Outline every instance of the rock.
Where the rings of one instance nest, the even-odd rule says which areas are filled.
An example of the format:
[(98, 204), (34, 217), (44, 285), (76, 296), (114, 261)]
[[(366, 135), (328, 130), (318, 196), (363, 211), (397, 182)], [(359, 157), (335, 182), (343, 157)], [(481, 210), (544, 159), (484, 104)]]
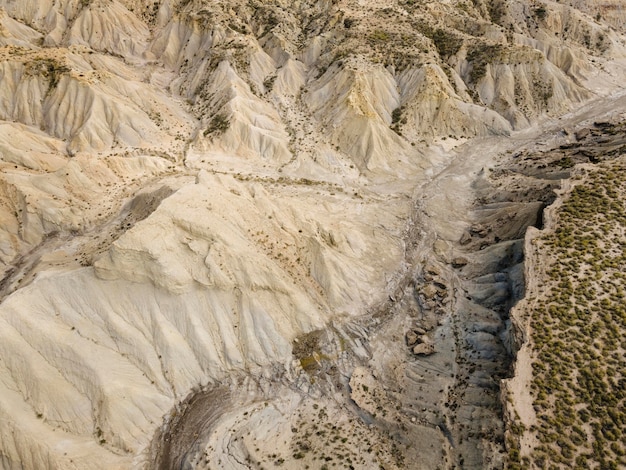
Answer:
[(415, 328), (406, 332), (405, 337), (408, 347), (414, 346), (420, 344), (433, 344), (432, 339), (426, 335), (426, 331), (421, 328)]
[(499, 273), (494, 273), (494, 281), (497, 282), (507, 282), (509, 279), (509, 275), (505, 272), (497, 272)]
[(429, 263), (430, 264), (427, 264), (424, 270), (427, 273), (434, 276), (439, 276), (441, 275), (441, 271), (440, 268), (434, 265)]
[(509, 284), (506, 282), (497, 282), (499, 283), (487, 284), (477, 284), (479, 285), (469, 287), (469, 293), (474, 301), (482, 305), (490, 308), (506, 301), (510, 296)]
[(439, 239), (434, 242), (433, 246), (433, 250), (436, 255), (445, 258), (448, 256), (449, 247), (447, 243), (443, 239)]
[(407, 312), (409, 316), (413, 317), (417, 317), (419, 313), (418, 309), (417, 309), (413, 307), (409, 307)]
[(612, 124), (609, 122), (600, 122), (596, 121), (595, 123), (594, 121), (594, 127), (601, 129), (607, 129), (612, 127)]
[(429, 284), (423, 288), (422, 292), (426, 299), (434, 299), (438, 292), (436, 287), (432, 284)]
[(473, 225), (470, 229), (470, 233), (473, 235), (477, 235), (478, 237), (483, 238), (487, 236), (490, 230), (486, 228), (481, 225)]
[(362, 367), (356, 367), (353, 372), (349, 383), (351, 392), (350, 397), (356, 404), (360, 408), (371, 414), (375, 413), (377, 404), (372, 398), (376, 393), (379, 386), (376, 380), (369, 369)]
[(462, 245), (467, 245), (471, 240), (471, 235), (469, 232), (465, 231), (461, 236), (459, 240), (459, 243)]
[(452, 261), (452, 263), (451, 263), (454, 268), (460, 268), (468, 264), (468, 260), (466, 258), (462, 257), (455, 257)]
[(419, 336), (417, 332), (413, 330), (410, 330), (406, 332), (405, 336), (406, 344), (410, 347), (414, 345), (418, 342), (419, 338)]
[(575, 132), (575, 137), (577, 141), (584, 140), (590, 133), (590, 129), (588, 128), (584, 128)]
[(418, 338), (418, 343), (422, 344), (433, 344), (433, 342), (431, 338), (425, 335), (423, 335)]
[(420, 356), (427, 356), (431, 355), (435, 353), (434, 344), (421, 343), (414, 346), (412, 350), (413, 354)]
[(484, 331), (470, 332), (466, 337), (466, 342), (481, 358), (490, 360), (496, 357), (503, 352), (503, 345), (498, 340), (496, 336)]

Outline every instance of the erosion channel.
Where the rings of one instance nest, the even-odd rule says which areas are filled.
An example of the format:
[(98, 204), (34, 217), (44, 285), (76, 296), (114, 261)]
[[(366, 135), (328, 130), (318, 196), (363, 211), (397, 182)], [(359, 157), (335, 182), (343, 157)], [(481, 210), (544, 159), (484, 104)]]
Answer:
[[(448, 165), (419, 189), (414, 219), (406, 233), (406, 269), (385, 302), (372, 308), (367, 315), (301, 336), (293, 344), (294, 358), (304, 369), (298, 377), (270, 376), (259, 379), (241, 378), (220, 386), (203, 388), (183, 402), (153, 442), (154, 468), (193, 467), (265, 468), (279, 465), (288, 468), (330, 468), (334, 463), (346, 468), (365, 468), (380, 461), (388, 468), (502, 468), (506, 455), (500, 381), (508, 376), (524, 333), (510, 323), (509, 310), (524, 294), (524, 236), (528, 226), (541, 228), (543, 209), (554, 201), (562, 180), (570, 177), (577, 163), (596, 163), (612, 156), (624, 145), (624, 130), (618, 116), (625, 99), (619, 97), (600, 101), (558, 121), (505, 138), (495, 137), (467, 143), (451, 150)], [(269, 438), (275, 447), (258, 444)]]

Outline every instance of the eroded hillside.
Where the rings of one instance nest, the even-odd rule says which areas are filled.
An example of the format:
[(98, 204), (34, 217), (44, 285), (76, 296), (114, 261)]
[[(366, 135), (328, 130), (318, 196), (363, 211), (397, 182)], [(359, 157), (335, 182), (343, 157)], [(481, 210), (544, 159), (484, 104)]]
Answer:
[[(521, 239), (526, 226), (535, 224), (544, 200), (513, 198), (482, 213), (472, 205), (482, 172), (503, 149), (524, 145), (543, 133), (537, 126), (619, 89), (625, 45), (609, 3), (570, 6), (558, 3), (370, 1), (32, 0), (0, 0), (0, 465), (4, 468), (169, 468), (183, 464), (198, 468), (256, 468), (278, 463), (291, 468), (330, 466), (403, 468), (502, 467), (504, 447), (498, 380), (507, 375), (510, 362), (508, 307), (520, 295)], [(518, 217), (512, 227), (503, 227), (499, 217)], [(493, 230), (477, 226), (486, 213)]]

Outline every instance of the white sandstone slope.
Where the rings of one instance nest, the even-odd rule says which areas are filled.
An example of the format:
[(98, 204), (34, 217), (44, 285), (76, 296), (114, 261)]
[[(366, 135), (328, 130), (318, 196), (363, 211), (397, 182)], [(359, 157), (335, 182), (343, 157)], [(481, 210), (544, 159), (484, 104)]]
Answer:
[(304, 100), (331, 138), (331, 143), (335, 144), (345, 153), (349, 155), (360, 170), (389, 168), (389, 154), (403, 157), (406, 152), (407, 143), (390, 129), (392, 111), (400, 106), (399, 92), (392, 75), (380, 66), (373, 68), (368, 63), (367, 71), (363, 70), (364, 64), (356, 62), (345, 63), (338, 67), (332, 66), (320, 79), (312, 83)]
[[(148, 444), (151, 426), (156, 426), (164, 414), (195, 385), (225, 378), (227, 374), (237, 371), (260, 374), (279, 365), (291, 369), (291, 343), (297, 335), (319, 328), (334, 314), (358, 313), (358, 305), (368, 305), (385, 286), (384, 273), (391, 273), (400, 261), (403, 249), (398, 236), (374, 227), (395, 222), (381, 219), (375, 203), (350, 205), (351, 195), (326, 196), (326, 203), (305, 185), (302, 189), (287, 187), (270, 195), (262, 183), (244, 184), (230, 177), (201, 174), (197, 183), (188, 184), (163, 201), (157, 210), (114, 242), (109, 252), (95, 263), (95, 273), (89, 268), (63, 274), (40, 276), (33, 283), (10, 296), (3, 304), (3, 319), (10, 327), (2, 328), (3, 356), (11, 356), (7, 369), (24, 371), (12, 378), (18, 388), (28, 394), (32, 413), (51, 431), (58, 429), (79, 435), (96, 433), (106, 449), (133, 454)], [(3, 421), (10, 422), (14, 439), (29, 441), (29, 431), (6, 409)], [(63, 465), (64, 457), (51, 450), (52, 467)], [(48, 387), (54, 387), (54, 406), (50, 408)], [(341, 223), (332, 221), (338, 213), (346, 213)], [(378, 245), (382, 240), (386, 248), (382, 257)], [(66, 420), (57, 417), (68, 412)]]
[(5, 46), (10, 46), (8, 45), (27, 47), (33, 43), (42, 39), (42, 35), (38, 32), (9, 16), (3, 8), (0, 12), (0, 45)]
[[(258, 98), (251, 90), (249, 85), (239, 77), (228, 61), (222, 61), (208, 78), (206, 87), (199, 93), (215, 98), (209, 99), (203, 110), (207, 117), (202, 120), (202, 125), (207, 127), (199, 133), (193, 147), (198, 150), (217, 149), (244, 157), (254, 157), (270, 161), (274, 165), (289, 162), (291, 155), (288, 146), (288, 136), (281, 123), (278, 112), (266, 102)], [(219, 135), (219, 142), (215, 146), (215, 134)]]
[[(224, 420), (216, 409), (216, 428), (240, 432), (250, 458), (269, 449), (242, 436), (256, 425), (284, 441), (281, 449), (289, 453), (294, 426), (306, 426), (307, 418), (322, 402), (360, 442), (346, 444), (364, 455), (367, 439), (382, 443), (363, 465), (399, 465), (383, 432), (358, 420), (309, 374), (323, 358), (368, 357), (367, 328), (352, 322), (375, 310), (408, 278), (407, 254), (421, 228), (412, 226), (421, 186), (451, 159), (442, 148), (428, 149), (427, 144), (449, 139), (508, 133), (564, 111), (591, 97), (588, 81), (598, 79), (607, 90), (616, 80), (594, 64), (619, 64), (624, 38), (580, 9), (548, 2), (543, 13), (528, 2), (512, 5), (496, 19), (484, 2), (429, 4), (343, 0), (264, 1), (136, 0), (0, 0), (0, 469), (150, 469), (150, 448), (180, 415), (180, 403), (199, 388), (244, 383), (249, 387), (224, 402)], [(240, 465), (221, 436), (204, 436), (186, 458), (192, 467), (219, 466), (222, 456), (233, 469)], [(344, 332), (337, 351), (317, 350), (317, 335), (328, 326)], [(250, 407), (250, 422), (238, 416), (237, 402)], [(284, 417), (273, 429), (267, 422)]]
[(25, 51), (9, 46), (3, 52), (2, 70), (3, 86), (0, 96), (5, 104), (0, 114), (3, 119), (38, 127), (54, 136), (67, 141), (68, 150), (73, 153), (86, 150), (101, 151), (114, 146), (147, 147), (162, 140), (160, 126), (165, 128), (163, 134), (174, 133), (171, 127), (178, 126), (184, 131), (189, 119), (177, 109), (178, 105), (171, 99), (144, 85), (138, 72), (133, 78), (114, 74), (118, 66), (123, 74), (125, 66), (114, 61), (103, 61), (93, 60), (94, 65), (106, 66), (106, 71), (92, 67), (88, 51), (59, 49)]
[(489, 134), (505, 134), (511, 132), (511, 125), (505, 117), (490, 109), (467, 101), (468, 94), (466, 86), (460, 77), (456, 74), (456, 89), (452, 86), (445, 73), (438, 65), (427, 64), (423, 67), (403, 70), (399, 77), (398, 81), (402, 94), (402, 119), (414, 125), (404, 131), (409, 138), (416, 140), (423, 138), (432, 138), (442, 135), (446, 136), (451, 135), (467, 136)]
[(64, 35), (63, 43), (70, 45), (78, 44), (87, 46), (96, 51), (103, 52), (128, 58), (135, 56), (142, 56), (147, 46), (149, 38), (149, 30), (146, 24), (129, 11), (126, 7), (116, 1), (90, 1), (92, 2), (81, 2), (86, 5), (73, 21), (72, 25)]

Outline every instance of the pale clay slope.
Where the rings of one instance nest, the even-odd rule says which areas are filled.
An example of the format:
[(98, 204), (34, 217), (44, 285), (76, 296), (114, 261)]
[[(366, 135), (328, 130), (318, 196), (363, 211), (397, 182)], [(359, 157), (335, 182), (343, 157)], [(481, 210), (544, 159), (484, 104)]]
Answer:
[[(304, 47), (297, 43), (296, 17), (285, 11), (282, 26), (257, 41), (266, 26), (251, 21), (256, 34), (244, 36), (225, 26), (232, 13), (215, 7), (216, 25), (199, 13), (175, 13), (178, 1), (165, 0), (151, 17), (142, 1), (92, 1), (85, 9), (79, 0), (0, 2), (1, 103), (0, 263), (7, 280), (0, 309), (0, 468), (126, 468), (144, 465), (146, 449), (164, 417), (196, 385), (222, 380), (233, 374), (301, 376), (301, 367), (292, 357), (292, 342), (299, 334), (323, 327), (328, 321), (357, 315), (386, 296), (385, 291), (404, 270), (403, 232), (411, 213), (415, 186), (447, 156), (429, 156), (413, 143), (442, 136), (502, 133), (533, 123), (547, 108), (558, 112), (590, 96), (577, 82), (592, 70), (581, 47), (563, 48), (553, 35), (529, 37), (521, 30), (515, 40), (543, 52), (527, 50), (516, 63), (489, 65), (471, 100), (465, 80), (470, 70), (463, 47), (446, 72), (439, 62), (396, 71), (358, 55), (329, 65), (332, 46), (343, 39), (340, 27), (312, 37)], [(130, 221), (117, 216), (142, 186), (175, 193)], [(299, 5), (302, 14), (332, 18), (328, 25), (311, 23), (313, 29), (341, 23), (335, 6), (323, 2)], [(553, 4), (548, 31), (581, 22), (578, 15)], [(547, 103), (539, 103), (531, 85), (539, 77), (553, 92)], [(404, 108), (403, 137), (390, 129), (394, 109)], [(355, 1), (339, 5), (362, 22), (368, 11)], [(209, 132), (213, 117), (219, 113), (230, 122), (224, 133)], [(285, 411), (302, 407), (299, 396), (285, 391)], [(55, 264), (37, 266), (38, 257), (53, 248)], [(246, 426), (274, 418), (262, 412)], [(286, 424), (280, 424), (275, 436), (290, 435)], [(159, 178), (186, 175), (160, 185)], [(606, 34), (619, 50), (615, 33)], [(503, 40), (495, 27), (492, 38)], [(230, 427), (228, 415), (220, 426)]]

